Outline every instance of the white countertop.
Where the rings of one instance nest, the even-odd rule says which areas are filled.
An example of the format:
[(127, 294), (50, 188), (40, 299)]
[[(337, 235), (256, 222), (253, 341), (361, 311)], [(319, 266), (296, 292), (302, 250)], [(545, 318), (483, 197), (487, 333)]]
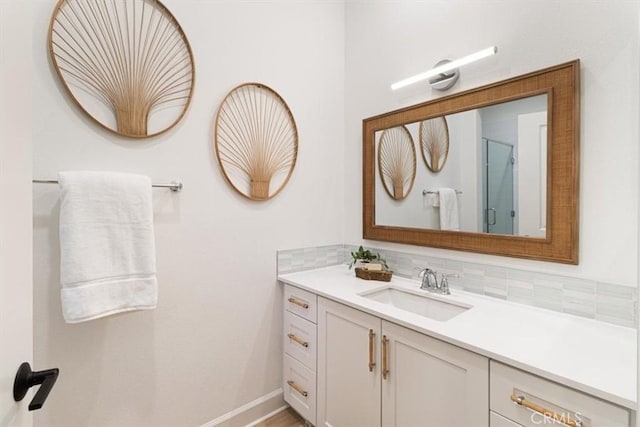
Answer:
[(501, 300), (452, 289), (450, 296), (434, 296), (473, 307), (448, 321), (440, 322), (360, 296), (359, 293), (390, 286), (415, 290), (419, 288), (419, 282), (394, 276), (390, 283), (358, 279), (346, 266), (341, 265), (319, 269), (280, 275), (277, 280), (344, 304), (490, 358), (530, 372), (630, 409), (636, 410), (636, 330), (629, 328)]

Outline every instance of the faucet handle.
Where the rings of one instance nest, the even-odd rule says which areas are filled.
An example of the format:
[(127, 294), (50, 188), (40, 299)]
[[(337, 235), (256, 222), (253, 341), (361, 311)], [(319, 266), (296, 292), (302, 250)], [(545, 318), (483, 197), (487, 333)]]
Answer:
[(440, 293), (444, 295), (450, 295), (450, 291), (448, 281), (447, 275), (443, 272), (440, 285)]
[(450, 274), (442, 273), (442, 276), (440, 285), (440, 289), (441, 293), (445, 295), (449, 295), (450, 291), (448, 282), (448, 278), (451, 277), (459, 278), (460, 276), (457, 274)]

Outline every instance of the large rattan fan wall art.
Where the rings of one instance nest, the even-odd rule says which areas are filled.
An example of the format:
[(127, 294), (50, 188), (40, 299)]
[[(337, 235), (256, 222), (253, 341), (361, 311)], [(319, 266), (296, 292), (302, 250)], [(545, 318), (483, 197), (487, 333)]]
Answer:
[(445, 117), (437, 117), (420, 122), (419, 131), (421, 150), (422, 156), (426, 166), (432, 172), (437, 173), (443, 168), (447, 160), (449, 148), (449, 134), (447, 122)]
[(62, 83), (75, 103), (90, 117), (103, 127), (120, 135), (135, 138), (154, 136), (164, 132), (176, 125), (185, 114), (192, 97), (195, 75), (192, 51), (185, 35), (178, 23), (165, 6), (157, 0), (59, 0), (51, 18), (49, 32), (49, 51), (55, 69)]
[(414, 141), (410, 133), (405, 126), (399, 126), (389, 129), (385, 129), (382, 133), (378, 147), (378, 167), (381, 180), (385, 190), (389, 196), (396, 200), (402, 200), (409, 194), (414, 184), (416, 176), (416, 157)]
[(278, 194), (284, 187), (290, 178), (296, 163), (298, 148), (298, 137), (296, 124), (292, 114), (284, 100), (271, 88), (259, 83), (245, 83), (231, 90), (219, 107), (215, 125), (215, 149), (218, 161), (225, 179), (240, 194), (252, 200), (267, 200)]

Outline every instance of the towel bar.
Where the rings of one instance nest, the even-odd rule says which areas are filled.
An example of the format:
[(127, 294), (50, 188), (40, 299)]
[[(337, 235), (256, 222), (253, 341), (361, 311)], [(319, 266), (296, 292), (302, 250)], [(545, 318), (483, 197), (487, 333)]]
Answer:
[[(157, 184), (152, 184), (152, 187), (161, 188), (168, 188), (172, 191), (177, 192), (182, 190), (183, 186), (182, 182), (177, 181), (173, 181), (169, 183)], [(39, 184), (58, 184), (58, 180), (39, 180), (35, 179), (31, 182)]]
[[(423, 196), (426, 196), (428, 194), (437, 194), (440, 192), (437, 190), (423, 190), (422, 192)], [(462, 193), (463, 192), (459, 190), (455, 190), (456, 192), (456, 194), (461, 195)]]

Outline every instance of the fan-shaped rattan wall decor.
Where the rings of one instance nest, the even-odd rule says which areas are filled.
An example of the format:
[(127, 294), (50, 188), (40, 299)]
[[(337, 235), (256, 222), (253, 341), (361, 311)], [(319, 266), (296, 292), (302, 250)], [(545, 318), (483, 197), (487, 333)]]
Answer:
[(389, 129), (385, 129), (382, 133), (378, 147), (378, 167), (381, 180), (385, 189), (389, 196), (396, 200), (402, 200), (409, 194), (413, 186), (416, 175), (416, 157), (414, 141), (411, 135), (405, 126), (399, 126)]
[(73, 99), (85, 113), (106, 129), (127, 137), (140, 138), (157, 135), (175, 126), (185, 114), (192, 97), (195, 75), (192, 52), (184, 32), (166, 7), (157, 0), (59, 0), (54, 10), (49, 26), (49, 51), (55, 69), (62, 83)]
[(284, 100), (272, 89), (260, 83), (245, 83), (233, 89), (225, 98), (219, 108), (215, 126), (215, 149), (218, 161), (224, 176), (231, 186), (242, 195), (253, 200), (267, 200), (278, 194), (284, 187), (288, 181), (296, 164), (298, 147), (298, 137), (296, 124), (292, 114)]
[(449, 134), (447, 122), (445, 117), (437, 117), (420, 122), (419, 132), (421, 149), (423, 159), (428, 169), (432, 172), (437, 173), (443, 168), (447, 160), (449, 148)]

